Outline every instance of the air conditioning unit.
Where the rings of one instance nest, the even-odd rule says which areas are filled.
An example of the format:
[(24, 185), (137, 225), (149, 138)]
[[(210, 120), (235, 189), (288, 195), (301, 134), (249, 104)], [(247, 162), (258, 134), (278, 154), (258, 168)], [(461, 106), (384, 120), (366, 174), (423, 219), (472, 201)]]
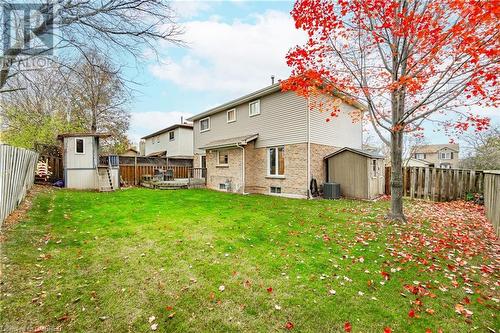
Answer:
[(340, 188), (340, 184), (336, 183), (324, 183), (323, 188), (323, 195), (325, 199), (339, 199), (341, 195)]

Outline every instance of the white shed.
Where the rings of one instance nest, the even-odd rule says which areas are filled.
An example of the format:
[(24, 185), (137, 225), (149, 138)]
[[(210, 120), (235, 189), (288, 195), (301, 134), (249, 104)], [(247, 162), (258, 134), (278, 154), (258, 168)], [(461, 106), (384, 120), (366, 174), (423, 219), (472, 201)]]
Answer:
[(71, 133), (58, 135), (58, 139), (63, 142), (63, 159), (65, 187), (73, 189), (98, 189), (102, 191), (108, 191), (113, 190), (119, 187), (119, 170), (118, 161), (110, 156), (106, 159), (106, 163), (100, 163), (99, 154), (99, 142), (101, 138), (105, 138), (110, 136), (109, 134), (97, 133)]

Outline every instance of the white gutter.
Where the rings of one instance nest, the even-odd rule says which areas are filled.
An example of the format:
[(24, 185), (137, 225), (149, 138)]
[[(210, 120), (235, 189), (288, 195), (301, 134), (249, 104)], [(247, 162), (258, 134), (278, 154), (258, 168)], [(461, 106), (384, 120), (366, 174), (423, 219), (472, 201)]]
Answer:
[(244, 146), (240, 146), (238, 142), (236, 145), (237, 147), (242, 149), (242, 166), (241, 170), (242, 176), (241, 174), (242, 184), (242, 194), (249, 194), (245, 192), (245, 148)]
[(308, 95), (307, 102), (307, 111), (306, 109), (307, 114), (306, 119), (307, 117), (307, 178), (307, 183), (306, 187), (307, 193), (307, 198), (310, 199), (310, 191), (311, 171), (311, 161), (310, 150), (311, 152), (310, 135), (310, 98)]

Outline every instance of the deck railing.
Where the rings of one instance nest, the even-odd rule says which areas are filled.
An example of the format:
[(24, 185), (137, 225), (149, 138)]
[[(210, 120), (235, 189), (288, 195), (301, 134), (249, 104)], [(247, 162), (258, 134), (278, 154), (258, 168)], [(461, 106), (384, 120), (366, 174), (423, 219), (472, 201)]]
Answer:
[(196, 179), (204, 179), (206, 180), (207, 169), (205, 168), (189, 168), (189, 178)]

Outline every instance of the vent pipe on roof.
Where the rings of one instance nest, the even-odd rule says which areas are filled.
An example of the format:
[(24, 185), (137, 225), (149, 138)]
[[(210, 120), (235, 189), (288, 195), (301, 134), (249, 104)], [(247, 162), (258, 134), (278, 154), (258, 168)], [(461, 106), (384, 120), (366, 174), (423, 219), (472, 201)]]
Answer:
[(274, 84), (275, 78), (275, 76), (273, 75), (271, 75), (271, 84)]
[(183, 120), (183, 116), (181, 116), (181, 122), (179, 123), (184, 124)]

